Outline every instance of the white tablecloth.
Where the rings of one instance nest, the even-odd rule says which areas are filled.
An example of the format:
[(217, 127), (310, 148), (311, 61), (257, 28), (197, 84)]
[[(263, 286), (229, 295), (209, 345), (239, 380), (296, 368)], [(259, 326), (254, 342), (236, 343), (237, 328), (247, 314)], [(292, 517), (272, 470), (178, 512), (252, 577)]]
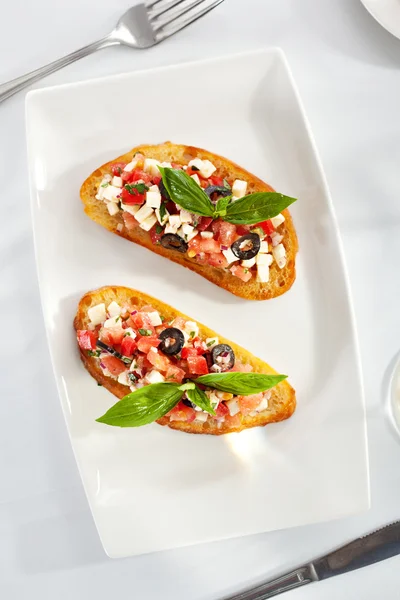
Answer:
[[(65, 428), (49, 360), (37, 286), (29, 208), (24, 122), (24, 92), (0, 105), (1, 192), (2, 218), (0, 222), (1, 271), (0, 300), (1, 327), (0, 474), (0, 597), (6, 599), (108, 600), (112, 597), (147, 599), (196, 600), (216, 599), (314, 557), (384, 523), (400, 518), (400, 443), (389, 420), (387, 406), (387, 382), (400, 343), (399, 278), (400, 238), (399, 181), (400, 149), (400, 43), (373, 21), (357, 0), (228, 0), (204, 19), (159, 46), (144, 52), (118, 48), (106, 49), (47, 78), (41, 85), (76, 81), (97, 76), (275, 45), (282, 47), (290, 61), (322, 158), (342, 232), (354, 299), (364, 371), (367, 407), (371, 477), (372, 509), (367, 513), (346, 520), (122, 560), (110, 560), (104, 554), (85, 498)], [(130, 1), (72, 0), (64, 3), (16, 0), (3, 5), (0, 45), (0, 80), (10, 79), (104, 35)], [(399, 599), (400, 556), (364, 570), (299, 589), (286, 597), (299, 599)], [(222, 73), (220, 94), (228, 98), (240, 81), (226, 83)]]

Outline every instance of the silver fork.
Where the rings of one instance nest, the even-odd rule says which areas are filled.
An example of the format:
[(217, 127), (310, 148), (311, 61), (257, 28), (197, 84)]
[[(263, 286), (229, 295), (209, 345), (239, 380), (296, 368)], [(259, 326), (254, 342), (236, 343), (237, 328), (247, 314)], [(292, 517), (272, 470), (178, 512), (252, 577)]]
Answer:
[(167, 2), (163, 0), (149, 0), (145, 2), (132, 7), (125, 12), (109, 35), (70, 54), (22, 76), (0, 85), (0, 103), (19, 91), (49, 74), (98, 50), (109, 46), (122, 44), (133, 48), (144, 49), (155, 45), (174, 34), (204, 15), (224, 0), (171, 0)]

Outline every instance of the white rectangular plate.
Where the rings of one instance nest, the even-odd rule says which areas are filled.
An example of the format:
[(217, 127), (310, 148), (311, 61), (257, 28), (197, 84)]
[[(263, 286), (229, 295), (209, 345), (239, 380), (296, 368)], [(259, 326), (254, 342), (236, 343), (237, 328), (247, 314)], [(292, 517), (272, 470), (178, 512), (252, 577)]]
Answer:
[[(332, 519), (368, 509), (369, 493), (364, 406), (352, 309), (337, 226), (325, 182), (291, 76), (281, 50), (271, 49), (203, 62), (128, 74), (31, 92), (27, 98), (27, 130), (36, 254), (46, 328), (61, 402), (80, 473), (104, 548), (109, 556), (118, 557)], [(80, 185), (93, 169), (137, 144), (169, 141), (203, 147), (232, 159), (285, 193), (299, 198), (292, 211), (300, 242), (295, 285), (286, 295), (271, 301), (252, 302), (239, 299), (188, 270), (108, 232), (85, 216), (79, 197)], [(194, 436), (153, 425), (137, 429), (117, 429), (94, 422), (116, 399), (95, 383), (80, 364), (72, 324), (77, 304), (83, 292), (109, 283), (134, 287), (161, 299), (240, 344), (286, 374), (297, 391), (298, 409), (292, 418), (283, 423), (220, 437)], [(230, 92), (228, 82), (240, 81)]]

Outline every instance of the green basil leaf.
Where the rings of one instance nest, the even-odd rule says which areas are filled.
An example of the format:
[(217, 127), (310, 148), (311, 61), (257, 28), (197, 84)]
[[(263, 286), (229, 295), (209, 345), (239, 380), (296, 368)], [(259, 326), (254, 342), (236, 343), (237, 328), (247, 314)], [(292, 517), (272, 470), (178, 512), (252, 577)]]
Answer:
[(232, 198), (232, 195), (228, 195), (230, 196), (223, 197), (218, 200), (215, 206), (215, 217), (219, 216), (223, 218), (224, 218), (227, 212), (227, 207), (230, 202)]
[(229, 372), (227, 373), (218, 373), (203, 375), (197, 378), (195, 382), (226, 392), (241, 395), (249, 395), (265, 391), (275, 386), (288, 377), (280, 374), (274, 375), (269, 375), (253, 373)]
[(295, 201), (295, 199), (276, 192), (257, 192), (243, 197), (229, 204), (226, 209), (225, 221), (235, 224), (254, 224), (262, 222), (276, 216)]
[(162, 202), (160, 206), (159, 212), (161, 221), (164, 221), (164, 217), (166, 216), (166, 203), (164, 202)]
[(103, 416), (100, 417), (95, 421), (113, 426), (126, 427), (137, 427), (148, 424), (160, 418), (170, 411), (179, 401), (184, 393), (176, 384), (162, 383), (155, 383), (141, 388), (127, 395), (108, 410)]
[(161, 174), (163, 183), (169, 195), (174, 202), (186, 210), (199, 215), (211, 217), (214, 216), (215, 208), (208, 196), (194, 180), (182, 170), (174, 169), (166, 167), (158, 167)]
[(216, 414), (211, 404), (209, 399), (203, 390), (194, 385), (194, 389), (186, 389), (186, 393), (190, 401), (203, 410), (207, 412), (212, 415)]

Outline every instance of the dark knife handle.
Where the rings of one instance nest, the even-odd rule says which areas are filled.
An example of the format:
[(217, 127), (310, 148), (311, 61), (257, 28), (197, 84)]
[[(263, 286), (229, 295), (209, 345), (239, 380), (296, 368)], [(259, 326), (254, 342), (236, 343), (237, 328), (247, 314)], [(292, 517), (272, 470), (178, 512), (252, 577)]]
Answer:
[(312, 562), (319, 579), (324, 579), (370, 565), (394, 556), (400, 554), (400, 521), (399, 521), (358, 539), (344, 546), (320, 559)]

